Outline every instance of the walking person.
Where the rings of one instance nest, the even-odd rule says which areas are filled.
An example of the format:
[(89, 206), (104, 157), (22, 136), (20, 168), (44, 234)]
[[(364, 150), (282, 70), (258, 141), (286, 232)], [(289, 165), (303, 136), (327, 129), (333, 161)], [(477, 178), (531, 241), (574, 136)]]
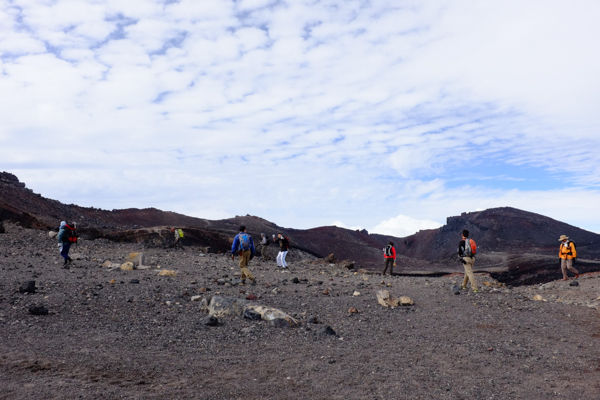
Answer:
[(476, 246), (474, 239), (468, 239), (469, 231), (466, 229), (462, 231), (462, 239), (459, 243), (458, 248), (458, 254), (464, 266), (465, 275), (461, 289), (465, 290), (468, 282), (471, 281), (471, 287), (474, 293), (478, 293), (478, 287), (474, 275), (473, 270), (473, 266), (475, 262)]
[(266, 253), (266, 247), (269, 246), (270, 242), (267, 236), (263, 233), (261, 233), (261, 260), (264, 261), (265, 261)]
[(577, 255), (575, 243), (569, 239), (566, 235), (560, 235), (559, 241), (561, 242), (559, 250), (559, 257), (561, 261), (561, 268), (563, 276), (563, 281), (568, 280), (568, 270), (575, 274), (575, 278), (579, 278), (579, 272), (573, 266), (573, 262)]
[(63, 266), (65, 266), (73, 261), (69, 256), (69, 251), (72, 244), (77, 242), (77, 236), (75, 230), (75, 223), (73, 223), (73, 227), (69, 226), (65, 221), (61, 221), (60, 228), (57, 237), (59, 243), (60, 253), (64, 260)]
[(250, 279), (252, 285), (256, 285), (256, 279), (248, 269), (249, 261), (254, 257), (255, 251), (255, 247), (251, 236), (246, 233), (246, 227), (242, 225), (239, 228), (239, 234), (234, 237), (231, 251), (232, 252), (232, 261), (237, 253), (239, 257), (239, 266), (241, 270), (241, 280), (244, 285), (247, 279)]
[(290, 244), (289, 239), (285, 237), (282, 233), (278, 233), (277, 238), (273, 234), (273, 240), (279, 243), (280, 249), (276, 259), (277, 263), (277, 266), (287, 269), (288, 267), (285, 259), (288, 253)]
[(182, 245), (182, 241), (184, 237), (184, 234), (181, 228), (172, 228), (171, 230), (174, 234), (175, 241), (173, 247), (176, 248), (180, 248), (183, 250), (185, 250)]
[(390, 276), (394, 275), (393, 274), (393, 267), (395, 266), (396, 262), (396, 251), (394, 247), (394, 244), (391, 240), (383, 250), (384, 256), (384, 269), (382, 274), (384, 277), (389, 265), (390, 271)]

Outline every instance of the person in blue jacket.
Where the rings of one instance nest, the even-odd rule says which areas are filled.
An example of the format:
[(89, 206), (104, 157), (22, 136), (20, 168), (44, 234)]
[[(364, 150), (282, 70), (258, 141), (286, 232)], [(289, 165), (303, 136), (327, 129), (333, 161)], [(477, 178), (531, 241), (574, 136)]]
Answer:
[(232, 252), (232, 261), (237, 253), (239, 256), (239, 266), (241, 270), (241, 275), (242, 283), (245, 285), (246, 279), (250, 279), (252, 285), (256, 285), (256, 279), (251, 273), (248, 268), (249, 261), (254, 257), (255, 251), (255, 247), (251, 236), (246, 233), (246, 227), (242, 225), (239, 229), (240, 233), (234, 237), (231, 251)]

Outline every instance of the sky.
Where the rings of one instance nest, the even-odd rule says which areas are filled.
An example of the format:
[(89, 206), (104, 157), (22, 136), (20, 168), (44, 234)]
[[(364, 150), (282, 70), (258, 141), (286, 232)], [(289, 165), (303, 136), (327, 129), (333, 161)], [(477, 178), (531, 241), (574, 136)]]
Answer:
[(285, 227), (302, 229), (333, 225), (402, 237), (445, 224), (446, 217), (489, 208), (509, 206), (545, 215), (594, 232), (600, 232), (600, 158), (600, 51), (600, 2), (594, 0), (456, 1), (279, 0), (127, 0), (0, 0), (0, 169), (15, 174), (35, 192), (68, 204), (111, 209), (152, 207), (215, 220), (250, 213)]

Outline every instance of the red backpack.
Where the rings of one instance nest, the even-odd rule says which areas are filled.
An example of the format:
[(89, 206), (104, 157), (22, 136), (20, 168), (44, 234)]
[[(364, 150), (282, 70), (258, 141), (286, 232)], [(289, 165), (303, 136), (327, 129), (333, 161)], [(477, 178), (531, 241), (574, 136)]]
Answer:
[(465, 239), (465, 246), (464, 255), (467, 256), (474, 256), (477, 252), (477, 247), (476, 242), (472, 239)]
[(66, 242), (73, 243), (77, 243), (78, 235), (76, 228), (73, 228), (68, 225), (65, 225), (63, 241)]

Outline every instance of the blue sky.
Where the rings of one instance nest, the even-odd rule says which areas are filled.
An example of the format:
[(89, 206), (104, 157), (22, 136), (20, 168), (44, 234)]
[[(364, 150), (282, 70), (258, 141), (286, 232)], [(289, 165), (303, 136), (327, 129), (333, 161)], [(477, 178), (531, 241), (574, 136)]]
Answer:
[(600, 233), (600, 163), (596, 152), (600, 145), (600, 56), (596, 50), (600, 37), (600, 3), (593, 1), (452, 1), (271, 1), (267, 0), (139, 1), (0, 0), (0, 169), (15, 173), (34, 191), (63, 202), (105, 208), (154, 207), (210, 219), (253, 214), (287, 227), (306, 228), (332, 224), (401, 236), (443, 224), (447, 216), (493, 207), (510, 206), (542, 214)]

